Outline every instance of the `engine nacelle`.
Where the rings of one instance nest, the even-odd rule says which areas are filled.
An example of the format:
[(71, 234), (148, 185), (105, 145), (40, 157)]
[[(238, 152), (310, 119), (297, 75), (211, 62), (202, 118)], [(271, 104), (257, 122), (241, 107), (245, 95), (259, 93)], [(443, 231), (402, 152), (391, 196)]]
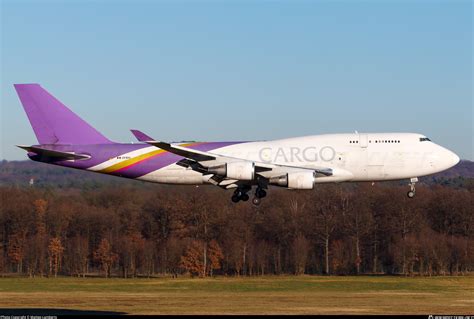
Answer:
[(315, 180), (315, 176), (314, 172), (308, 171), (304, 171), (306, 172), (302, 172), (288, 173), (288, 187), (294, 189), (313, 189)]
[(241, 180), (253, 180), (255, 176), (255, 163), (246, 161), (242, 161), (240, 162), (232, 162), (217, 166), (208, 168), (208, 172), (214, 174), (227, 177), (227, 178)]
[(270, 184), (286, 187), (293, 189), (313, 189), (315, 181), (315, 176), (314, 172), (310, 171), (304, 171), (302, 172), (294, 172), (284, 175), (276, 177), (270, 178)]
[(227, 168), (227, 177), (232, 179), (243, 180), (253, 180), (255, 175), (255, 165), (253, 162), (243, 161), (241, 162), (231, 162), (226, 164)]

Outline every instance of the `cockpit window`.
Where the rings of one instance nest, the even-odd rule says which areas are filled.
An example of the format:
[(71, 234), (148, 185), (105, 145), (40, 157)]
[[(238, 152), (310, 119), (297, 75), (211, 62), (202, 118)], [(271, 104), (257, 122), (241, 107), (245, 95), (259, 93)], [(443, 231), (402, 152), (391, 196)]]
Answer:
[(430, 139), (426, 137), (422, 137), (421, 139), (420, 137), (420, 142), (427, 141), (432, 141)]

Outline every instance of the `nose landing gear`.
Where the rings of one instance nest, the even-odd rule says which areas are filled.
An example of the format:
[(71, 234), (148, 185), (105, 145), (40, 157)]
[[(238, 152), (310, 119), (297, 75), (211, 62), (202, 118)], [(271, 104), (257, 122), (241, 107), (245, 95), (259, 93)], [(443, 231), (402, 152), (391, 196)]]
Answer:
[(415, 178), (411, 178), (410, 181), (409, 185), (410, 187), (410, 191), (407, 192), (407, 195), (410, 199), (414, 197), (415, 195), (415, 183), (418, 182), (418, 178), (416, 176)]

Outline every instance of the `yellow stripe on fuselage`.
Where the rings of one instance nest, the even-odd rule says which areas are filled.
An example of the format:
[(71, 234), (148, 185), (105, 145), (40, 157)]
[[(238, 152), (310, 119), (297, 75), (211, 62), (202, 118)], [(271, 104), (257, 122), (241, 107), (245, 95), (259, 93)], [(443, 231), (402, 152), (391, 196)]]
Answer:
[[(145, 160), (162, 153), (166, 153), (167, 151), (160, 149), (159, 149), (143, 154), (137, 156), (123, 161), (112, 165), (108, 167), (98, 171), (98, 172), (103, 173), (111, 173), (132, 165)], [(187, 144), (183, 144), (179, 146), (187, 147), (200, 143), (189, 143)]]

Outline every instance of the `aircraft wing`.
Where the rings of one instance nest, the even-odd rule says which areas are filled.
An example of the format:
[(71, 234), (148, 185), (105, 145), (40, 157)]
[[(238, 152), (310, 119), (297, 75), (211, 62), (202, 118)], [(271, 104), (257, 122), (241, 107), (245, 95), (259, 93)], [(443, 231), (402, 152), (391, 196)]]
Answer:
[(217, 156), (210, 155), (209, 153), (196, 150), (176, 145), (172, 145), (172, 144), (155, 140), (149, 136), (138, 130), (131, 130), (132, 134), (136, 137), (138, 141), (146, 143), (175, 154), (197, 161), (204, 161), (215, 160)]
[(157, 141), (147, 141), (146, 143), (180, 156), (194, 160), (198, 162), (216, 160), (217, 156), (211, 154), (206, 152), (203, 152), (185, 147), (180, 146), (176, 145), (173, 145), (169, 143)]
[[(177, 163), (178, 165), (191, 168), (204, 174), (210, 174), (207, 169), (208, 167), (232, 162), (243, 162), (241, 161), (252, 162), (255, 164), (255, 172), (260, 175), (266, 178), (269, 178), (292, 172), (311, 171), (322, 176), (332, 176), (332, 169), (323, 167), (319, 168), (301, 167), (277, 164), (252, 161), (245, 159), (230, 157), (212, 153), (213, 152), (205, 152), (156, 140), (138, 130), (131, 130), (131, 131), (139, 141), (152, 145), (185, 158)], [(223, 183), (227, 184), (224, 179), (215, 175), (211, 179), (216, 181), (220, 185)], [(237, 183), (238, 179), (233, 181)]]

